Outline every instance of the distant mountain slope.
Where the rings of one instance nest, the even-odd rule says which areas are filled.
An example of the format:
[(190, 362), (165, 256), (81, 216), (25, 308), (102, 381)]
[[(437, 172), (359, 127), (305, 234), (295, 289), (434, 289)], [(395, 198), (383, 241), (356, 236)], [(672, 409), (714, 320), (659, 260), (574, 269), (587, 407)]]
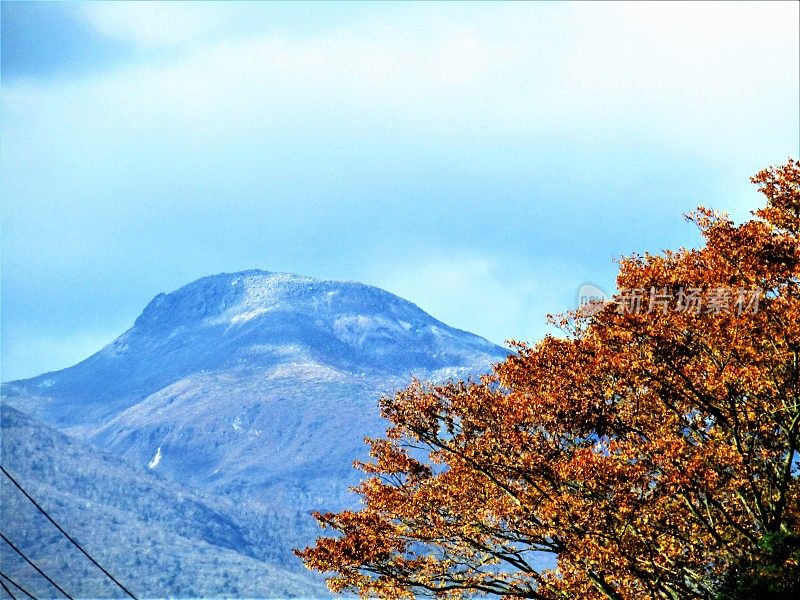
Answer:
[(354, 459), (365, 456), (364, 436), (381, 434), (385, 427), (378, 417), (377, 400), (383, 381), (352, 379), (316, 366), (295, 365), (285, 370), (278, 368), (263, 371), (241, 370), (189, 376), (159, 391), (105, 423), (89, 438), (92, 442), (140, 465), (148, 465), (185, 483), (228, 496), (310, 510), (339, 508), (351, 501), (348, 485), (354, 484), (359, 474), (350, 467)]
[[(314, 533), (302, 530), (304, 520), (298, 514), (280, 514), (255, 506), (204, 497), (145, 469), (136, 469), (115, 458), (68, 437), (5, 405), (0, 411), (2, 427), (2, 463), (66, 530), (129, 589), (141, 597), (317, 597), (327, 595), (321, 581), (302, 571), (289, 554), (289, 549)], [(120, 597), (121, 592), (67, 542), (4, 476), (0, 475), (0, 499), (2, 503), (2, 531), (73, 597)], [(54, 597), (59, 594), (4, 544), (0, 542), (0, 558), (4, 571), (38, 597)]]
[(377, 409), (378, 396), (409, 383), (411, 375), (437, 379), (484, 371), (508, 352), (478, 336), (446, 326), (409, 302), (380, 289), (353, 282), (320, 281), (294, 275), (249, 271), (204, 278), (153, 300), (130, 329), (97, 354), (69, 369), (3, 385), (3, 400), (52, 425), (79, 436), (134, 463), (164, 473), (180, 481), (214, 493), (299, 509), (337, 509), (352, 501), (346, 489), (358, 476), (349, 466), (355, 458), (364, 458), (363, 437), (384, 431)]

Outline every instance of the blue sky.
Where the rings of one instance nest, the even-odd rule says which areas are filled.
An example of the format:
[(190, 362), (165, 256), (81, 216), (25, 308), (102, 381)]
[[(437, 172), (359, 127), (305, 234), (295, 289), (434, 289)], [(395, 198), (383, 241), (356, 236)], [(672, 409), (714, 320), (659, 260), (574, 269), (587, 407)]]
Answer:
[(150, 298), (207, 274), (256, 268), (372, 283), (410, 299), (443, 321), (500, 342), (507, 338), (535, 340), (545, 333), (545, 314), (574, 307), (581, 283), (613, 286), (614, 258), (634, 252), (697, 244), (697, 234), (681, 215), (701, 203), (742, 218), (760, 202), (747, 178), (762, 167), (798, 155), (798, 3), (534, 3), (530, 4), (316, 3), (2, 3), (2, 215), (2, 380), (63, 368), (87, 356), (128, 328)]

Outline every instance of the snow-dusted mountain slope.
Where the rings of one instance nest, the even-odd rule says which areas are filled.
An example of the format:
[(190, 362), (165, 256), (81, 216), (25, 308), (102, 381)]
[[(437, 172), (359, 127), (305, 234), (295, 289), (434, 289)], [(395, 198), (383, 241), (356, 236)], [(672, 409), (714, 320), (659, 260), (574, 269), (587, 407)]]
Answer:
[[(2, 465), (87, 551), (138, 597), (321, 597), (327, 595), (320, 580), (301, 568), (288, 549), (314, 533), (295, 528), (303, 522), (299, 515), (280, 514), (251, 505), (200, 494), (144, 468), (132, 466), (115, 457), (66, 436), (5, 405), (0, 412), (2, 427)], [(121, 597), (121, 591), (71, 545), (4, 476), (0, 475), (3, 533), (74, 598)], [(38, 598), (50, 598), (57, 593), (5, 544), (0, 544), (0, 560), (4, 572)]]
[[(4, 395), (25, 393), (41, 399), (35, 406), (36, 413), (63, 427), (98, 423), (185, 377), (199, 373), (237, 371), (289, 365), (303, 376), (326, 380), (366, 375), (407, 377), (410, 373), (430, 374), (440, 369), (466, 370), (483, 367), (504, 354), (503, 350), (482, 338), (444, 325), (411, 303), (377, 288), (353, 282), (321, 281), (295, 275), (250, 271), (202, 278), (169, 294), (159, 294), (149, 303), (130, 330), (96, 354), (73, 367), (4, 386)], [(77, 401), (82, 410), (74, 410)]]
[(380, 434), (385, 428), (377, 413), (378, 396), (407, 384), (411, 376), (438, 379), (483, 371), (506, 355), (505, 350), (475, 335), (446, 326), (411, 303), (382, 290), (354, 282), (321, 281), (295, 275), (251, 271), (203, 278), (172, 293), (158, 295), (145, 309), (132, 328), (92, 357), (63, 371), (2, 385), (4, 401), (46, 422), (140, 465), (206, 491), (277, 505), (306, 509), (338, 508), (350, 502), (346, 486), (356, 480), (351, 461), (365, 456), (363, 436)]

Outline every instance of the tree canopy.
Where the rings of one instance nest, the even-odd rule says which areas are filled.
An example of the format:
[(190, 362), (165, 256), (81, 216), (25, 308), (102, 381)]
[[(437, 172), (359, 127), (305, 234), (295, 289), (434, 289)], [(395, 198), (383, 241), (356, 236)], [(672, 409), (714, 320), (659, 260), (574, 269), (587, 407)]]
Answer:
[(308, 567), (328, 574), (329, 589), (390, 598), (430, 595), (449, 597), (480, 594), (533, 598), (724, 598), (778, 595), (800, 590), (800, 480), (797, 475), (800, 438), (800, 163), (790, 159), (786, 165), (765, 169), (752, 178), (767, 203), (739, 226), (723, 215), (701, 208), (687, 217), (702, 231), (703, 247), (631, 256), (620, 261), (616, 296), (554, 319), (567, 335), (546, 337), (535, 345), (511, 342), (516, 352), (480, 379), (434, 384), (417, 381), (380, 404), (390, 426), (384, 439), (370, 439), (372, 462), (357, 464), (368, 476), (356, 489), (362, 500), (361, 510), (315, 515), (332, 534), (298, 553)]

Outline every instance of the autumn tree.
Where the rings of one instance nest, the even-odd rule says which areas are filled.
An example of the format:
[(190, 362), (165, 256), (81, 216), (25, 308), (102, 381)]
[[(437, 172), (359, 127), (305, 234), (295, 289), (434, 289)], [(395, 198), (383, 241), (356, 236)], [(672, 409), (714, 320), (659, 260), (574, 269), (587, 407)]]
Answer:
[(547, 337), (534, 346), (514, 342), (516, 352), (481, 379), (436, 385), (419, 381), (380, 404), (390, 426), (384, 439), (370, 439), (372, 461), (358, 465), (368, 476), (357, 488), (363, 503), (361, 510), (315, 515), (334, 534), (297, 553), (309, 568), (328, 573), (329, 589), (392, 598), (432, 595), (446, 597), (481, 594), (530, 598), (730, 598), (755, 593), (786, 594), (800, 590), (800, 480), (797, 475), (800, 440), (800, 163), (791, 159), (786, 165), (762, 171), (751, 179), (767, 199), (754, 218), (738, 226), (723, 216), (702, 208), (688, 217), (701, 228), (704, 246), (621, 259), (615, 298), (557, 318), (566, 336)]

